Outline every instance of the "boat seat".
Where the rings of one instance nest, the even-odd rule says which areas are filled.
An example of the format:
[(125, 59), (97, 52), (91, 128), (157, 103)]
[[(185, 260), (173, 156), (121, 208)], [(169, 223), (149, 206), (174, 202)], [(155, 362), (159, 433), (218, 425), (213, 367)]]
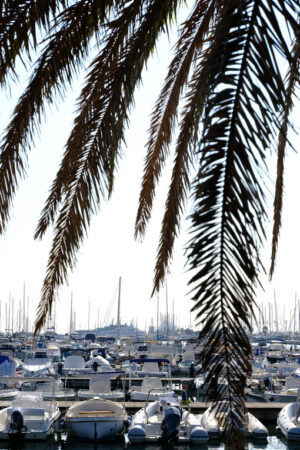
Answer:
[(96, 411), (80, 411), (79, 410), (78, 415), (83, 416), (89, 417), (92, 416), (98, 416), (109, 415), (111, 416), (116, 414), (116, 412), (114, 411), (107, 411), (103, 410), (99, 411), (100, 410)]

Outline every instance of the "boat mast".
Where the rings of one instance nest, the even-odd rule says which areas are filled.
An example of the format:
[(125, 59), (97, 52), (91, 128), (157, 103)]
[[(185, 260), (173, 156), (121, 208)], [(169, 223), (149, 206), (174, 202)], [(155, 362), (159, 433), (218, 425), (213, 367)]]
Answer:
[(12, 306), (11, 321), (11, 332), (13, 335), (14, 331), (14, 297), (12, 297)]
[(23, 324), (22, 331), (25, 332), (26, 330), (26, 320), (25, 303), (25, 282), (23, 282)]
[(9, 293), (9, 297), (8, 310), (8, 334), (10, 334), (10, 329), (11, 329), (10, 325), (11, 321), (11, 293)]
[(167, 280), (166, 282), (166, 329), (167, 341), (169, 341), (169, 326), (168, 309), (168, 291)]
[(275, 313), (275, 317), (276, 329), (276, 333), (278, 333), (278, 316), (277, 309), (276, 296), (275, 289), (274, 292), (274, 297)]
[(121, 338), (120, 337), (120, 308), (121, 290), (121, 277), (119, 277), (119, 284), (118, 299), (118, 303), (117, 320), (117, 339)]
[(159, 338), (159, 295), (157, 295), (157, 341)]
[(71, 335), (72, 331), (73, 314), (73, 292), (71, 292), (71, 302), (70, 317), (69, 335)]

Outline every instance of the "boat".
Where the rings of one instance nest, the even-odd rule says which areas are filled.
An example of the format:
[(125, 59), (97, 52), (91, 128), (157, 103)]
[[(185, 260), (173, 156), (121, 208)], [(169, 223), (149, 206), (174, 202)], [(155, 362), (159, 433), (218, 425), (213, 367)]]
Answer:
[[(229, 413), (228, 408), (228, 404), (226, 401), (222, 401), (215, 406), (207, 408), (203, 414), (201, 418), (201, 423), (204, 429), (207, 431), (209, 438), (213, 439), (217, 439), (221, 437), (224, 431), (226, 420)], [(245, 412), (244, 416), (242, 419), (242, 427), (241, 431), (245, 437), (249, 438), (258, 439), (267, 439), (268, 435), (268, 430), (254, 415), (249, 412)]]
[(195, 352), (193, 351), (188, 350), (190, 351), (185, 351), (180, 357), (181, 361), (178, 362), (177, 367), (177, 371), (182, 374), (185, 375), (190, 373), (191, 364), (194, 368), (194, 372), (197, 373), (200, 371), (201, 367), (199, 364), (195, 365), (195, 359), (196, 361)]
[(51, 342), (48, 343), (46, 347), (46, 354), (47, 358), (51, 360), (52, 362), (59, 361), (60, 361), (61, 357), (61, 353), (59, 344), (56, 342), (51, 341)]
[(153, 376), (162, 377), (171, 377), (170, 362), (167, 358), (135, 358), (130, 360), (130, 363), (135, 363), (140, 365), (141, 367), (136, 373), (137, 377)]
[[(132, 380), (131, 373), (129, 379), (129, 388), (128, 393), (131, 401), (146, 401), (148, 397), (149, 391), (151, 391), (149, 401), (154, 401), (159, 399), (162, 395), (166, 394), (173, 395), (174, 391), (172, 390), (171, 373), (171, 368), (170, 361), (165, 358), (152, 358), (148, 359), (145, 359), (144, 367), (148, 364), (150, 368), (149, 372), (143, 370), (143, 378), (141, 386), (132, 386)], [(164, 388), (161, 378), (162, 374), (164, 377), (168, 377), (168, 385)], [(130, 363), (135, 363), (142, 364), (144, 359), (132, 359)], [(136, 376), (139, 377), (140, 371), (137, 371)], [(165, 370), (160, 371), (161, 367)]]
[(264, 393), (264, 396), (267, 401), (271, 401), (284, 403), (297, 402), (298, 392), (300, 388), (300, 378), (296, 376), (290, 376), (286, 378), (284, 386), (280, 385), (280, 387), (276, 386), (274, 380), (269, 376), (269, 384), (270, 390), (266, 390)]
[[(124, 390), (111, 390), (111, 380), (113, 377), (111, 372), (106, 373), (99, 373), (95, 374), (93, 378), (90, 379), (89, 386), (89, 390), (85, 389), (78, 389), (77, 395), (79, 400), (85, 400), (97, 397), (108, 400), (115, 401), (121, 401), (125, 399), (125, 394)], [(119, 372), (118, 378), (123, 373), (124, 372)]]
[[(6, 377), (16, 377), (16, 369), (17, 365), (16, 361), (9, 356), (5, 355), (0, 355), (0, 377), (3, 377), (3, 381)], [(15, 388), (15, 383), (4, 382), (0, 382), (0, 401), (11, 401), (15, 399), (18, 395), (19, 391)]]
[(137, 412), (133, 417), (130, 425), (128, 429), (128, 438), (131, 444), (152, 442), (159, 443), (163, 446), (178, 442), (183, 443), (205, 444), (209, 438), (208, 434), (204, 429), (201, 424), (200, 416), (196, 416), (190, 412), (190, 408), (182, 410), (179, 397), (176, 395), (163, 395), (156, 401), (149, 403), (149, 398), (151, 393), (150, 389), (148, 398), (144, 407)]
[(121, 435), (125, 428), (128, 418), (126, 411), (123, 406), (119, 403), (101, 399), (96, 397), (92, 399), (80, 402), (78, 402), (68, 409), (65, 416), (65, 425), (69, 436), (91, 441), (112, 440)]
[(42, 398), (42, 394), (38, 392), (32, 393), (20, 393), (20, 395), (17, 399), (13, 400), (11, 406), (3, 409), (0, 412), (0, 440), (44, 440), (54, 433), (54, 425), (60, 415), (59, 409), (55, 403), (45, 403)]
[(286, 438), (288, 440), (296, 441), (300, 441), (300, 405), (299, 400), (288, 404), (282, 408), (278, 415), (277, 420), (277, 424), (280, 429), (282, 433)]
[(167, 394), (171, 395), (175, 393), (174, 392), (169, 385), (163, 389), (162, 381), (161, 378), (152, 376), (153, 377), (148, 377), (143, 378), (142, 385), (140, 386), (136, 386), (132, 389), (130, 387), (129, 393), (130, 397), (130, 401), (146, 401), (148, 396), (149, 390), (151, 390), (151, 393), (149, 397), (149, 401), (154, 401), (159, 399), (162, 395)]
[(23, 364), (23, 376), (26, 377), (33, 377), (38, 376), (42, 374), (49, 374), (49, 372), (53, 371), (54, 373), (54, 369), (52, 364), (50, 360), (46, 358), (29, 358), (31, 359), (26, 359)]

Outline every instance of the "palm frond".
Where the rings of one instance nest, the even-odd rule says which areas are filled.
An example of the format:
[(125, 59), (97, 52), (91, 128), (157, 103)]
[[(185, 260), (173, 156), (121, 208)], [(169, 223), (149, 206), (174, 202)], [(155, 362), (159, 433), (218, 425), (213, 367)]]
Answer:
[[(263, 270), (259, 255), (260, 245), (264, 236), (264, 218), (266, 214), (260, 169), (265, 165), (266, 150), (275, 141), (280, 126), (278, 113), (284, 109), (285, 89), (281, 74), (276, 61), (276, 54), (284, 54), (292, 61), (292, 55), (288, 51), (289, 46), (278, 29), (278, 10), (283, 16), (283, 1), (268, 2), (247, 0), (241, 1), (232, 0), (225, 2), (210, 45), (208, 49), (202, 75), (206, 74), (210, 88), (203, 120), (203, 132), (199, 147), (199, 172), (193, 184), (193, 212), (191, 218), (191, 239), (188, 252), (189, 265), (194, 274), (190, 282), (195, 303), (193, 308), (202, 327), (198, 338), (203, 341), (202, 366), (209, 371), (205, 381), (210, 389), (215, 388), (215, 380), (222, 374), (228, 382), (226, 391), (217, 389), (212, 397), (214, 405), (225, 399), (230, 413), (226, 424), (228, 443), (232, 440), (239, 427), (245, 408), (243, 392), (247, 375), (251, 369), (248, 360), (252, 350), (245, 330), (250, 327), (249, 319), (253, 311), (255, 289), (259, 281), (258, 276), (259, 270)], [(229, 420), (234, 410), (240, 419), (236, 421)], [(298, 8), (294, 2), (294, 18)], [(289, 25), (293, 27), (292, 19)]]
[(203, 89), (207, 82), (206, 73), (202, 70), (205, 57), (199, 63), (188, 85), (188, 92), (186, 98), (186, 104), (183, 113), (181, 122), (179, 135), (177, 139), (175, 151), (175, 161), (173, 167), (172, 177), (168, 193), (162, 225), (158, 250), (156, 260), (155, 271), (152, 295), (159, 290), (160, 286), (164, 279), (172, 256), (174, 242), (180, 228), (180, 218), (183, 212), (190, 187), (190, 168), (193, 164), (195, 156), (195, 145), (199, 121), (202, 115), (207, 93), (207, 90)]
[(79, 247), (90, 220), (90, 216), (98, 206), (101, 194), (101, 182), (107, 175), (101, 166), (100, 155), (104, 153), (106, 161), (110, 160), (109, 166), (109, 178), (111, 179), (120, 143), (123, 138), (124, 128), (128, 120), (128, 111), (133, 101), (134, 90), (140, 80), (143, 68), (155, 45), (158, 35), (166, 27), (168, 22), (176, 13), (178, 2), (164, 0), (158, 4), (154, 1), (149, 1), (145, 8), (138, 27), (128, 41), (127, 45), (113, 63), (109, 70), (110, 78), (106, 79), (100, 98), (96, 98), (90, 112), (88, 125), (85, 129), (82, 145), (73, 157), (75, 161), (69, 183), (64, 189), (65, 200), (55, 226), (55, 234), (49, 258), (46, 276), (43, 285), (35, 326), (35, 333), (39, 331), (47, 316), (47, 312), (51, 310), (55, 290), (67, 277), (66, 267), (72, 268), (76, 262), (75, 254)]
[(18, 1), (12, 0), (1, 1), (0, 28), (0, 84), (4, 84), (10, 71), (16, 76), (15, 68), (15, 64), (18, 57), (23, 61), (25, 60), (22, 55), (25, 51), (30, 60), (31, 55), (37, 48), (39, 44), (39, 40), (37, 36), (41, 30), (48, 31), (53, 17), (68, 6), (68, 0), (51, 0), (47, 1), (41, 0), (22, 0)]
[[(72, 179), (72, 175), (74, 172), (73, 164), (75, 160), (75, 154), (80, 159), (80, 153), (83, 154), (91, 136), (97, 136), (97, 128), (101, 122), (101, 106), (104, 108), (101, 98), (103, 93), (107, 88), (107, 81), (111, 76), (111, 71), (113, 66), (126, 45), (135, 28), (136, 23), (142, 13), (141, 4), (141, 0), (135, 0), (126, 9), (125, 7), (120, 16), (107, 24), (107, 36), (103, 45), (103, 49), (100, 54), (94, 61), (92, 65), (84, 87), (80, 96), (77, 107), (78, 114), (75, 120), (73, 129), (66, 145), (65, 153), (59, 170), (54, 180), (47, 200), (39, 221), (35, 234), (35, 238), (42, 238), (49, 225), (53, 223), (63, 195), (64, 188), (68, 183), (68, 178)], [(110, 191), (109, 182), (110, 153), (106, 153), (106, 146), (101, 145), (101, 150), (99, 154), (103, 174), (107, 174), (103, 180), (108, 191)], [(101, 189), (104, 194), (104, 187)]]
[(295, 65), (295, 61), (292, 61), (289, 72), (287, 76), (287, 84), (285, 106), (282, 116), (282, 123), (279, 135), (277, 155), (277, 174), (275, 192), (274, 203), (273, 226), (272, 242), (271, 263), (269, 275), (271, 279), (274, 273), (279, 236), (281, 225), (281, 220), (283, 196), (283, 185), (284, 163), (287, 141), (287, 136), (289, 121), (289, 116), (293, 106), (293, 96), (295, 96), (295, 87), (297, 83), (299, 86), (299, 72), (300, 50), (300, 43), (298, 39), (294, 45), (293, 54), (297, 65)]
[(42, 118), (45, 111), (45, 101), (51, 104), (56, 96), (63, 97), (66, 87), (82, 67), (82, 61), (88, 53), (90, 39), (99, 30), (99, 25), (105, 18), (105, 11), (102, 7), (112, 2), (100, 2), (100, 11), (96, 11), (97, 2), (92, 12), (88, 0), (83, 0), (68, 8), (57, 20), (59, 30), (52, 35), (44, 51), (38, 61), (36, 69), (32, 75), (28, 86), (18, 102), (1, 144), (0, 169), (0, 186), (1, 190), (0, 205), (0, 233), (4, 232), (9, 216), (9, 210), (12, 203), (12, 199), (18, 186), (18, 178), (25, 175), (25, 170), (28, 147), (32, 145), (34, 136), (39, 130)]
[(188, 20), (183, 23), (181, 27), (181, 34), (177, 43), (175, 51), (175, 56), (172, 61), (169, 68), (165, 83), (152, 114), (152, 118), (149, 132), (150, 138), (147, 145), (148, 149), (139, 201), (135, 227), (135, 238), (144, 234), (146, 225), (150, 217), (154, 196), (155, 186), (159, 178), (168, 153), (168, 148), (172, 138), (172, 132), (175, 124), (180, 97), (183, 89), (187, 82), (191, 66), (203, 46), (206, 37), (217, 10), (219, 2), (218, 0), (212, 1), (207, 0), (198, 2), (197, 1)]

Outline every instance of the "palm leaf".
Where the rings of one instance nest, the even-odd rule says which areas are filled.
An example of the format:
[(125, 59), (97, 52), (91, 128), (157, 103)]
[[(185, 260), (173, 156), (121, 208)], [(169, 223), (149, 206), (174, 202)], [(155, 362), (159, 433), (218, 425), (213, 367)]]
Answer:
[(47, 1), (41, 0), (21, 0), (17, 1), (13, 0), (1, 1), (0, 28), (0, 84), (5, 84), (9, 72), (16, 76), (15, 68), (15, 64), (18, 57), (23, 61), (25, 60), (21, 55), (25, 52), (30, 59), (32, 53), (36, 50), (39, 44), (37, 36), (39, 30), (49, 31), (51, 19), (70, 3), (66, 0), (51, 0)]
[(293, 52), (297, 65), (292, 61), (287, 78), (288, 85), (286, 91), (285, 107), (283, 112), (282, 123), (279, 135), (278, 146), (277, 169), (277, 173), (274, 203), (273, 226), (272, 244), (271, 265), (269, 275), (271, 279), (274, 273), (276, 256), (278, 244), (279, 234), (281, 226), (282, 201), (283, 199), (283, 185), (284, 163), (287, 140), (287, 136), (289, 121), (289, 116), (293, 106), (293, 101), (292, 99), (295, 94), (295, 86), (297, 82), (299, 85), (299, 71), (300, 49), (300, 44), (298, 39), (294, 46)]
[(135, 238), (144, 233), (146, 225), (150, 217), (154, 196), (155, 186), (158, 181), (168, 153), (168, 148), (171, 141), (177, 114), (178, 105), (182, 91), (187, 82), (191, 66), (197, 55), (203, 46), (206, 37), (217, 10), (219, 1), (201, 1), (196, 3), (194, 8), (188, 20), (183, 23), (181, 27), (181, 34), (176, 46), (175, 52), (175, 56), (170, 65), (163, 89), (162, 90), (153, 112), (150, 129), (150, 138), (147, 145), (148, 149), (142, 185), (139, 200), (139, 205), (136, 219), (135, 230)]
[(2, 141), (2, 147), (0, 163), (0, 186), (1, 190), (0, 205), (0, 233), (4, 232), (9, 215), (9, 210), (12, 203), (12, 198), (18, 186), (18, 176), (25, 176), (25, 170), (28, 146), (33, 144), (33, 137), (39, 130), (41, 119), (45, 111), (45, 99), (51, 104), (55, 95), (63, 97), (67, 84), (71, 83), (74, 75), (78, 72), (82, 65), (82, 60), (88, 53), (88, 47), (91, 36), (98, 31), (100, 22), (105, 19), (105, 6), (109, 7), (111, 2), (101, 2), (97, 9), (97, 1), (92, 11), (89, 2), (83, 0), (69, 8), (56, 20), (59, 30), (52, 35), (44, 51), (38, 61), (37, 66), (30, 80), (28, 87), (20, 98)]
[[(97, 114), (101, 109), (101, 104), (98, 99), (102, 97), (102, 93), (106, 88), (106, 81), (111, 75), (111, 68), (126, 44), (134, 29), (135, 24), (141, 13), (141, 0), (135, 0), (126, 9), (125, 7), (120, 16), (107, 24), (107, 36), (103, 45), (103, 49), (91, 66), (89, 75), (84, 88), (79, 99), (77, 107), (78, 114), (75, 120), (73, 129), (66, 145), (66, 151), (59, 170), (54, 180), (47, 200), (39, 221), (35, 234), (35, 238), (42, 238), (49, 225), (53, 223), (63, 195), (64, 188), (68, 183), (68, 178), (72, 178), (73, 168), (75, 159), (85, 152), (85, 147), (90, 139), (90, 135), (97, 136), (96, 128), (99, 124), (101, 113)], [(105, 189), (111, 191), (110, 182), (108, 181), (110, 170), (110, 155), (105, 151), (105, 147), (101, 144), (99, 156), (103, 174), (107, 174), (103, 178), (104, 185), (101, 189), (103, 196)]]
[[(258, 274), (262, 267), (259, 255), (260, 245), (264, 236), (264, 218), (266, 214), (260, 172), (265, 163), (267, 143), (275, 141), (279, 128), (279, 111), (284, 108), (284, 84), (276, 60), (278, 52), (292, 58), (288, 51), (289, 46), (278, 29), (278, 9), (285, 17), (284, 2), (247, 1), (229, 1), (224, 4), (203, 68), (202, 77), (206, 72), (210, 88), (203, 120), (203, 132), (198, 151), (200, 169), (193, 184), (193, 212), (191, 218), (191, 239), (188, 252), (189, 265), (194, 274), (190, 282), (198, 320), (202, 327), (199, 338), (204, 341), (201, 361), (208, 374), (205, 381), (210, 389), (214, 388), (216, 378), (223, 373), (228, 383), (225, 391), (216, 390), (212, 397), (214, 405), (225, 405), (219, 401), (226, 399), (225, 406), (229, 412), (226, 428), (229, 446), (238, 431), (245, 408), (243, 390), (250, 367), (248, 360), (251, 350), (246, 331), (250, 326), (249, 318), (253, 311), (255, 289), (258, 282)], [(232, 421), (233, 410), (237, 413), (238, 421)], [(294, 15), (298, 9), (294, 2)], [(288, 25), (294, 26), (292, 19)]]
[[(53, 302), (55, 290), (67, 278), (67, 267), (73, 268), (76, 261), (75, 254), (78, 249), (89, 224), (91, 215), (99, 205), (101, 194), (101, 183), (107, 176), (107, 172), (101, 165), (102, 154), (108, 166), (109, 179), (112, 175), (118, 153), (118, 148), (123, 137), (124, 127), (128, 119), (128, 110), (133, 101), (134, 90), (141, 77), (142, 70), (155, 45), (159, 33), (164, 30), (169, 20), (175, 15), (178, 1), (171, 2), (166, 0), (160, 2), (158, 7), (157, 2), (151, 1), (146, 6), (141, 17), (140, 25), (133, 33), (127, 44), (109, 68), (110, 77), (106, 80), (100, 96), (95, 99), (88, 117), (88, 127), (85, 127), (82, 144), (72, 157), (74, 162), (68, 182), (64, 189), (64, 202), (55, 227), (55, 234), (49, 258), (46, 277), (43, 284), (42, 293), (35, 325), (35, 334), (44, 323)], [(95, 70), (91, 77), (97, 78), (98, 74)]]

